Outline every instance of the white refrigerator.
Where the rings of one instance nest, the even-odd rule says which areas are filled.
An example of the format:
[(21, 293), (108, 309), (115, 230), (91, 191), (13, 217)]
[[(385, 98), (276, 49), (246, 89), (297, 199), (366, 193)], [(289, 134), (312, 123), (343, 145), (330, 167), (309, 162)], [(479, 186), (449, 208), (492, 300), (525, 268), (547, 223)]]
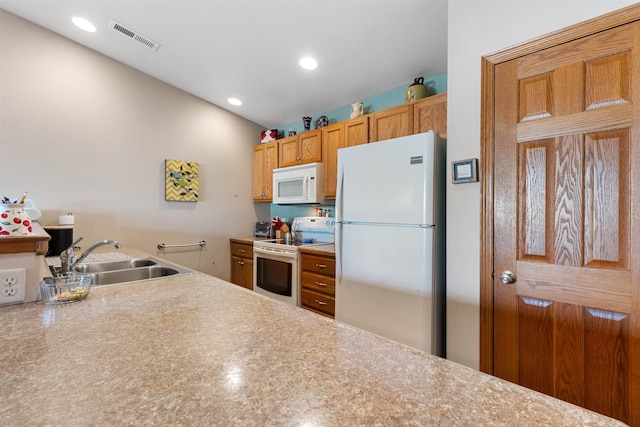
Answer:
[(336, 215), (335, 243), (336, 249), (336, 320), (439, 356), (445, 356), (445, 194), (446, 142), (433, 131), (341, 149), (338, 153), (338, 178), (335, 209)]

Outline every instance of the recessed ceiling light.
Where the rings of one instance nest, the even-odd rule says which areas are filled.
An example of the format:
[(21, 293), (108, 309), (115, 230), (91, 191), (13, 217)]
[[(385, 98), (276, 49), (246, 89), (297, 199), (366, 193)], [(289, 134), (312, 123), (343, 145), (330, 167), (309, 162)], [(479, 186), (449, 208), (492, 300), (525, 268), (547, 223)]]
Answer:
[(73, 23), (80, 28), (88, 32), (96, 32), (96, 27), (90, 22), (83, 18), (79, 17), (73, 17), (72, 20)]
[(242, 103), (239, 99), (235, 98), (228, 98), (228, 102), (233, 105), (238, 106), (242, 105)]
[(312, 58), (308, 57), (303, 57), (305, 58), (300, 59), (299, 63), (301, 67), (308, 70), (312, 70), (316, 69), (318, 65), (316, 61)]

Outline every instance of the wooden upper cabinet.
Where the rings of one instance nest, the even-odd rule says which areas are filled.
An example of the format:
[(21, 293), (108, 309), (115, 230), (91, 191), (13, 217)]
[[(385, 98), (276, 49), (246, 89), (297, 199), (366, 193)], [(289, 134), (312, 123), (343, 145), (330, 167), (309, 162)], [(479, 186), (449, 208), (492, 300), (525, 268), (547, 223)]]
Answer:
[(445, 139), (447, 134), (447, 93), (426, 97), (415, 102), (401, 105), (292, 136), (255, 147), (254, 152), (254, 189), (253, 200), (259, 202), (272, 202), (272, 177), (274, 168), (293, 166), (307, 163), (322, 162), (324, 166), (324, 198), (334, 199), (336, 194), (338, 149), (434, 130)]
[(414, 128), (413, 123), (414, 119), (413, 112), (413, 104), (406, 104), (373, 113), (369, 115), (369, 137), (370, 142), (374, 142), (413, 134)]
[(284, 167), (298, 164), (299, 150), (298, 137), (297, 135), (284, 138), (277, 141), (278, 146), (279, 158), (280, 159), (279, 166)]
[(344, 147), (349, 147), (362, 144), (365, 144), (369, 142), (369, 115), (361, 116), (344, 122)]
[(321, 141), (322, 129), (317, 129), (312, 131), (308, 131), (302, 134), (289, 137), (278, 140), (279, 154), (279, 167), (285, 167), (308, 163), (318, 162), (322, 161), (322, 145)]
[(421, 133), (433, 130), (445, 140), (447, 137), (447, 92), (442, 94), (434, 95), (417, 101), (413, 103), (414, 127), (414, 133)]
[(322, 133), (321, 128), (298, 135), (300, 151), (300, 163), (306, 163), (321, 162), (322, 158)]
[(346, 121), (338, 123), (322, 128), (322, 147), (324, 170), (324, 197), (328, 199), (333, 199), (336, 195), (337, 171), (338, 150), (342, 148), (368, 143), (368, 116), (363, 116)]
[(330, 199), (336, 197), (337, 167), (337, 162), (338, 150), (344, 146), (345, 136), (345, 123), (341, 122), (322, 128), (322, 134), (324, 174), (324, 197)]
[(259, 202), (271, 202), (273, 195), (272, 183), (273, 169), (278, 168), (278, 146), (277, 141), (274, 141), (254, 147), (254, 166), (253, 189), (253, 200)]

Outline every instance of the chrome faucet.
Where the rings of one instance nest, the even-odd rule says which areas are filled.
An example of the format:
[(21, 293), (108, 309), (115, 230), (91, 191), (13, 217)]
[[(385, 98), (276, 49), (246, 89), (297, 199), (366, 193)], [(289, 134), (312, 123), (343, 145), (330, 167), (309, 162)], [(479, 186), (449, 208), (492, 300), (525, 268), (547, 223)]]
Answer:
[(61, 264), (61, 274), (66, 275), (72, 274), (75, 267), (77, 265), (81, 262), (92, 252), (99, 247), (107, 245), (113, 245), (117, 249), (121, 248), (118, 242), (111, 240), (103, 240), (89, 247), (76, 259), (75, 258), (74, 247), (84, 238), (81, 236), (64, 251), (60, 254)]

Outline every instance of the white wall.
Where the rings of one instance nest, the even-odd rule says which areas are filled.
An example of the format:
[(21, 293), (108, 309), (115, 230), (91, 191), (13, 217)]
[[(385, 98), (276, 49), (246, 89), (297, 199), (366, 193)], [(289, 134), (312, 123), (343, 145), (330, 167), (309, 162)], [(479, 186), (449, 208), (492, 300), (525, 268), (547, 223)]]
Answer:
[[(251, 203), (252, 153), (260, 127), (30, 23), (0, 10), (0, 195), (18, 195), (27, 190), (43, 212), (42, 225), (56, 224), (57, 216), (71, 210), (76, 216), (75, 236), (84, 235), (86, 244), (108, 238), (153, 254), (157, 243), (189, 242), (205, 239), (208, 245), (204, 251), (169, 252), (167, 258), (225, 279), (229, 279), (229, 237), (247, 235), (256, 219), (270, 218), (269, 206)], [(629, 1), (449, 0), (448, 131), (448, 161), (480, 156), (480, 61), (483, 56), (633, 3)], [(479, 362), (479, 249), (480, 184), (448, 185), (448, 259), (447, 358), (477, 369)], [(165, 157), (200, 162), (200, 203), (164, 202), (164, 161)]]
[[(75, 236), (85, 235), (84, 247), (104, 239), (116, 239), (124, 245), (155, 254), (157, 242), (184, 243), (206, 240), (205, 250), (171, 250), (159, 255), (192, 268), (229, 280), (230, 274), (229, 237), (250, 235), (257, 217), (269, 217), (268, 205), (255, 207), (252, 201), (252, 147), (259, 142), (259, 126), (4, 11), (0, 10), (0, 196), (18, 196), (27, 190), (43, 214), (41, 225), (55, 225), (59, 214), (73, 212), (76, 219)], [(200, 162), (200, 201), (196, 203), (164, 201), (164, 162), (166, 158)]]
[[(523, 0), (482, 1), (472, 0), (449, 0), (448, 19), (448, 161), (480, 157), (480, 107), (481, 57), (523, 42), (629, 5), (636, 2), (607, 0), (594, 1), (582, 0), (565, 0), (545, 1)], [(479, 282), (480, 184), (474, 184), (448, 185), (447, 194), (448, 221), (447, 226), (448, 255), (447, 266), (448, 303), (447, 328), (447, 358), (475, 368), (479, 367)]]

